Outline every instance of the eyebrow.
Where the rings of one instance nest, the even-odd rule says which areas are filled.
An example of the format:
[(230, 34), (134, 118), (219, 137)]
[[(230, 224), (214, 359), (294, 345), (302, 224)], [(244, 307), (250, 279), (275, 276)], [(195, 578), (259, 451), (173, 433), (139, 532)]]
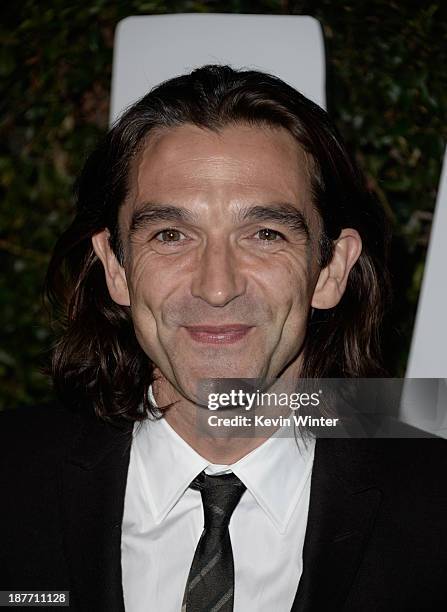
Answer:
[[(292, 204), (285, 202), (281, 202), (263, 205), (247, 206), (239, 208), (236, 214), (237, 221), (272, 221), (282, 225), (297, 233), (303, 234), (309, 239), (310, 235), (309, 226), (303, 213)], [(146, 202), (133, 212), (128, 233), (130, 239), (136, 232), (162, 221), (187, 222), (197, 222), (197, 216), (183, 207), (166, 204), (159, 204), (152, 202)]]
[(130, 238), (138, 231), (161, 221), (191, 222), (196, 220), (196, 216), (186, 209), (178, 206), (157, 204), (152, 202), (147, 202), (142, 205), (133, 213), (130, 224), (128, 233)]
[(308, 240), (310, 237), (310, 232), (308, 223), (302, 211), (296, 208), (293, 204), (285, 202), (286, 203), (275, 203), (264, 205), (258, 205), (251, 207), (243, 207), (239, 210), (237, 215), (240, 220), (245, 221), (249, 220), (260, 221), (273, 221), (282, 225), (297, 233), (305, 234)]

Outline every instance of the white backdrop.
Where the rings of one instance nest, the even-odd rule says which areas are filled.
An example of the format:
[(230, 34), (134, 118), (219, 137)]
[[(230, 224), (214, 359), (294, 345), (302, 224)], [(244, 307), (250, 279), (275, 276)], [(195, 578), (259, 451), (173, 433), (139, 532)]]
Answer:
[(125, 108), (140, 98), (154, 86), (167, 79), (182, 74), (207, 63), (224, 63), (236, 68), (257, 69), (275, 74), (321, 106), (325, 108), (325, 56), (322, 30), (318, 21), (307, 16), (213, 14), (194, 14), (127, 17), (118, 24), (115, 36), (110, 121), (114, 121)]

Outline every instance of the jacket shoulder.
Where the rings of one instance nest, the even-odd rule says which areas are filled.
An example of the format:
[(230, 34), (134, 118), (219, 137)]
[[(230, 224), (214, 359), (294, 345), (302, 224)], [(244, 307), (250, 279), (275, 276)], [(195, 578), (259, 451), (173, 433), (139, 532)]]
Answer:
[(34, 461), (38, 463), (50, 459), (62, 459), (70, 449), (75, 441), (80, 425), (80, 415), (57, 402), (55, 401), (35, 406), (26, 406), (0, 412), (0, 453), (2, 460), (0, 465), (6, 467), (16, 466), (24, 461)]
[(377, 486), (393, 497), (398, 495), (408, 499), (411, 492), (416, 499), (437, 497), (447, 503), (447, 487), (443, 486), (447, 464), (447, 440), (437, 437), (407, 438), (341, 439), (319, 440), (323, 469), (331, 470), (336, 475), (340, 475), (355, 488), (359, 486)]

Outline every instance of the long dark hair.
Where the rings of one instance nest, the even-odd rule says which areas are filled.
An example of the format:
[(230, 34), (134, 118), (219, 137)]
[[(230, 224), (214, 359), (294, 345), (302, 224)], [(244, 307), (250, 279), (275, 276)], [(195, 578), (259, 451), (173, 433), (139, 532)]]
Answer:
[(46, 294), (56, 311), (62, 329), (54, 349), (51, 370), (56, 392), (66, 402), (79, 406), (92, 403), (97, 415), (107, 419), (119, 416), (132, 421), (144, 419), (148, 411), (155, 412), (148, 398), (148, 389), (153, 380), (154, 366), (137, 342), (129, 308), (118, 305), (110, 299), (101, 262), (93, 252), (91, 236), (104, 228), (109, 228), (111, 245), (119, 261), (123, 263), (123, 251), (118, 228), (118, 212), (127, 194), (131, 162), (155, 129), (172, 127), (187, 123), (214, 130), (236, 124), (281, 126), (289, 131), (311, 158), (313, 167), (312, 188), (314, 204), (322, 220), (323, 229), (320, 241), (320, 266), (325, 267), (332, 257), (333, 242), (343, 227), (356, 228), (362, 237), (363, 250), (350, 275), (344, 296), (335, 308), (311, 312), (304, 349), (304, 378), (381, 376), (379, 333), (388, 287), (386, 267), (387, 233), (383, 211), (365, 187), (364, 179), (328, 116), (323, 110), (278, 78), (258, 71), (237, 71), (228, 66), (208, 65), (167, 81), (156, 87), (124, 113), (87, 160), (76, 187), (77, 212), (73, 221), (57, 242), (48, 269), (45, 285)]

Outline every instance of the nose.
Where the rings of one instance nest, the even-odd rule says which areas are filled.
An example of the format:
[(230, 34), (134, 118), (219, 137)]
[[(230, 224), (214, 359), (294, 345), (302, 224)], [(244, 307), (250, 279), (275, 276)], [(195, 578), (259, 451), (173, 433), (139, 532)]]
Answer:
[(245, 280), (240, 264), (238, 265), (237, 258), (230, 245), (214, 239), (207, 244), (198, 263), (193, 279), (191, 288), (191, 292), (194, 297), (198, 297), (202, 299), (212, 306), (221, 307), (226, 305), (232, 300), (245, 292)]

